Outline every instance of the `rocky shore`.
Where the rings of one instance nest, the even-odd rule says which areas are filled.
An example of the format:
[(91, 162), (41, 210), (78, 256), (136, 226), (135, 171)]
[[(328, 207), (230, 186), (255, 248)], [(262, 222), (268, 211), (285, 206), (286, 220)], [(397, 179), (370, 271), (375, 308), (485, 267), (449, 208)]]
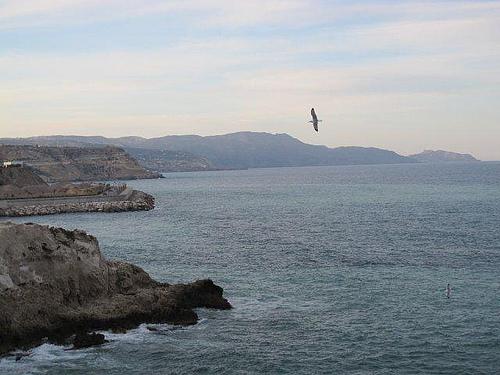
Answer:
[(202, 307), (218, 309), (230, 309), (231, 305), (223, 296), (223, 290), (210, 280), (202, 280), (187, 284), (172, 285), (155, 281), (142, 269), (129, 263), (106, 260), (101, 254), (97, 239), (79, 230), (69, 231), (64, 229), (32, 224), (18, 224), (3, 222), (0, 227), (0, 355), (16, 349), (35, 346), (46, 340), (54, 342), (67, 342), (68, 338), (84, 334), (89, 331), (106, 329), (125, 330), (143, 323), (166, 323), (187, 325), (196, 323), (198, 318), (194, 308)]
[(131, 189), (130, 193), (123, 197), (99, 197), (99, 196), (87, 198), (78, 197), (74, 198), (69, 197), (64, 199), (43, 199), (37, 200), (33, 199), (28, 201), (18, 200), (9, 202), (5, 200), (0, 201), (0, 216), (16, 217), (21, 216), (31, 216), (81, 212), (110, 212), (139, 211), (150, 210), (154, 208), (155, 202), (152, 196), (143, 192)]

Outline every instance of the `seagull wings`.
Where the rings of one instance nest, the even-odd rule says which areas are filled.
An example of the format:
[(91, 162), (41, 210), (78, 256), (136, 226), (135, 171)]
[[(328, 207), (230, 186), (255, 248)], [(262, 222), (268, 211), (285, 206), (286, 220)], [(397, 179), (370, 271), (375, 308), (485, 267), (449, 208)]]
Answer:
[(313, 120), (313, 121), (317, 121), (318, 119), (316, 114), (314, 108), (311, 109), (311, 113)]
[(309, 122), (312, 122), (313, 124), (313, 126), (316, 132), (318, 132), (318, 119), (316, 114), (314, 108), (311, 109), (311, 113), (313, 120)]

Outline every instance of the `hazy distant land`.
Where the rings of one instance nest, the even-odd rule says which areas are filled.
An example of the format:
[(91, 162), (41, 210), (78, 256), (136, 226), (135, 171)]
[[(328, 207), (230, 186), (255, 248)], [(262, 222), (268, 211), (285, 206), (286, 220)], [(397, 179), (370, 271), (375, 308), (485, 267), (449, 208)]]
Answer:
[(426, 150), (418, 154), (410, 155), (410, 157), (415, 159), (420, 162), (476, 162), (481, 161), (474, 157), (470, 154), (465, 154), (447, 151), (439, 150)]
[[(478, 161), (472, 155), (442, 151), (425, 151), (419, 154), (404, 156), (393, 151), (370, 147), (357, 147), (353, 146), (332, 148), (324, 146), (307, 144), (286, 134), (277, 134), (250, 132), (239, 132), (224, 135), (208, 136), (187, 135), (183, 136), (168, 136), (156, 138), (129, 137), (111, 138), (96, 136), (45, 136), (25, 138), (8, 138), (0, 139), (2, 144), (78, 147), (100, 147), (107, 145), (120, 147), (139, 162), (140, 166), (149, 170), (161, 172), (214, 170), (219, 169), (236, 169), (303, 166), (383, 164), (392, 164), (425, 162)], [(135, 166), (132, 178), (140, 178)]]

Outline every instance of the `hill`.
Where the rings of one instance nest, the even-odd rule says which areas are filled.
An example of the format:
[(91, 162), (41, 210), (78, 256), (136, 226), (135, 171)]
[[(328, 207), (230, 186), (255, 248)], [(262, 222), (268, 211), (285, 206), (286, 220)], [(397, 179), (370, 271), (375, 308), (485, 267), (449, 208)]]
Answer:
[(47, 182), (101, 180), (122, 179), (156, 178), (160, 176), (156, 173), (150, 172), (142, 167), (121, 148), (109, 146), (102, 147), (58, 147), (23, 145), (0, 145), (0, 160), (15, 160), (24, 162), (38, 175)]
[(410, 157), (415, 159), (420, 162), (430, 162), (434, 163), (447, 162), (476, 162), (481, 161), (468, 154), (463, 154), (454, 152), (439, 150), (426, 150), (418, 154), (410, 155)]
[[(185, 153), (183, 157), (188, 157), (200, 164), (199, 158), (204, 159), (217, 169), (238, 169), (272, 167), (330, 165), (380, 164), (411, 163), (416, 160), (398, 154), (392, 151), (375, 148), (355, 147), (346, 147), (330, 148), (323, 146), (306, 144), (286, 134), (277, 134), (250, 132), (240, 132), (230, 134), (204, 137), (195, 135), (177, 136), (170, 136), (155, 138), (128, 137), (114, 138), (74, 136), (58, 136), (36, 137), (21, 139), (0, 139), (0, 143), (7, 143), (19, 142), (23, 143), (60, 145), (107, 144), (123, 147), (133, 153), (132, 149), (172, 151)], [(165, 155), (157, 154), (149, 159), (156, 159), (155, 163), (172, 158), (172, 154), (166, 153)], [(188, 169), (182, 170), (201, 170), (192, 167), (187, 160), (182, 158), (175, 161), (180, 165), (189, 165)], [(152, 166), (149, 161), (145, 161), (147, 154), (142, 156), (136, 153), (146, 166)], [(202, 170), (207, 169), (204, 164)]]
[(136, 159), (140, 165), (150, 170), (162, 172), (200, 171), (213, 170), (217, 169), (208, 159), (194, 155), (190, 153), (180, 151), (162, 150), (139, 148), (135, 148), (125, 147), (126, 152)]

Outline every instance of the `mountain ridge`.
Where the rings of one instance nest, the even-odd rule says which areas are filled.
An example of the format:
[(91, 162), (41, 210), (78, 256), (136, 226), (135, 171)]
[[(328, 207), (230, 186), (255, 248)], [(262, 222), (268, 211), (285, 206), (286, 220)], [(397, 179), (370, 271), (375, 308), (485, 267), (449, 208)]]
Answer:
[(334, 165), (381, 164), (410, 163), (421, 162), (416, 158), (401, 155), (393, 151), (374, 147), (346, 146), (332, 148), (322, 145), (307, 144), (285, 133), (275, 133), (242, 131), (228, 134), (207, 136), (193, 135), (172, 135), (150, 138), (131, 136), (108, 138), (100, 136), (45, 136), (11, 139), (0, 139), (0, 143), (10, 142), (35, 144), (66, 145), (85, 147), (89, 145), (98, 146), (110, 145), (124, 148), (127, 152), (138, 155), (141, 164), (147, 168), (155, 166), (159, 172), (225, 169), (237, 169), (277, 167)]

